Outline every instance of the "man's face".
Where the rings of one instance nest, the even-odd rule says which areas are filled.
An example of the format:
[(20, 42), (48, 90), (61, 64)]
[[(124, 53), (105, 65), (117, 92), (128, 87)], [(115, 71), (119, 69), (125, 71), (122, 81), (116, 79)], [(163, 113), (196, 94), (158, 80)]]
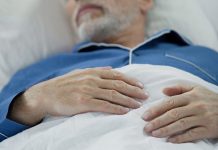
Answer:
[(75, 31), (78, 35), (81, 40), (86, 40), (101, 41), (110, 36), (114, 35), (121, 30), (133, 23), (135, 18), (137, 18), (140, 13), (140, 9), (139, 5), (136, 0), (69, 0), (68, 5), (68, 11), (72, 17), (72, 23)]

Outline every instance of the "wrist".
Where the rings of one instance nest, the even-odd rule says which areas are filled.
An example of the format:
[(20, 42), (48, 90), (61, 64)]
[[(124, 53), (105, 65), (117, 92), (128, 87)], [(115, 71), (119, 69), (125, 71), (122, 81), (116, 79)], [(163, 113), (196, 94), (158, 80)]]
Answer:
[(10, 107), (10, 110), (8, 115), (9, 119), (28, 126), (33, 126), (39, 123), (44, 118), (45, 114), (43, 108), (44, 107), (41, 107), (40, 99), (37, 96), (37, 92), (38, 90), (34, 87), (32, 87), (16, 98), (14, 100)]

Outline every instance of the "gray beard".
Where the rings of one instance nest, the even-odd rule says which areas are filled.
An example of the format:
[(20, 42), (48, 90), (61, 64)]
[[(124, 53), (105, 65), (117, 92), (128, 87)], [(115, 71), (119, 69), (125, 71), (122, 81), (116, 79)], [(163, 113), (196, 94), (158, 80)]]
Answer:
[(98, 18), (94, 20), (92, 20), (90, 15), (84, 16), (87, 21), (86, 23), (81, 24), (76, 33), (81, 41), (89, 40), (95, 42), (105, 42), (103, 41), (110, 37), (116, 36), (116, 34), (120, 32), (129, 26), (130, 26), (137, 14), (135, 11), (135, 13), (133, 12), (132, 14), (118, 17), (119, 16), (113, 16), (107, 15), (103, 18)]

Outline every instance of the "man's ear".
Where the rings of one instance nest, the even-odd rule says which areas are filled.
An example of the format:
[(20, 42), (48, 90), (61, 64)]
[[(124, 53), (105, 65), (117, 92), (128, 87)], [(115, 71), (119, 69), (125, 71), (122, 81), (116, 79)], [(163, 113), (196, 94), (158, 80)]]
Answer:
[(146, 14), (149, 9), (152, 8), (153, 4), (153, 0), (137, 0), (139, 1), (139, 5), (140, 9), (143, 14)]

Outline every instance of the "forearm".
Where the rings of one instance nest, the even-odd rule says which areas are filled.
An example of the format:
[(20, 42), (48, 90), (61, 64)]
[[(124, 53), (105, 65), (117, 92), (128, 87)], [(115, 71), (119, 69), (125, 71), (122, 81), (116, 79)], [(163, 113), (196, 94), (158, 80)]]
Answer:
[(28, 90), (22, 94), (16, 97), (13, 101), (10, 107), (8, 115), (8, 118), (16, 122), (29, 126), (33, 126), (39, 123), (43, 118), (45, 114), (44, 113), (39, 106), (39, 104), (40, 103), (36, 102), (34, 95), (30, 92), (32, 92), (32, 89), (31, 89), (29, 90)]

